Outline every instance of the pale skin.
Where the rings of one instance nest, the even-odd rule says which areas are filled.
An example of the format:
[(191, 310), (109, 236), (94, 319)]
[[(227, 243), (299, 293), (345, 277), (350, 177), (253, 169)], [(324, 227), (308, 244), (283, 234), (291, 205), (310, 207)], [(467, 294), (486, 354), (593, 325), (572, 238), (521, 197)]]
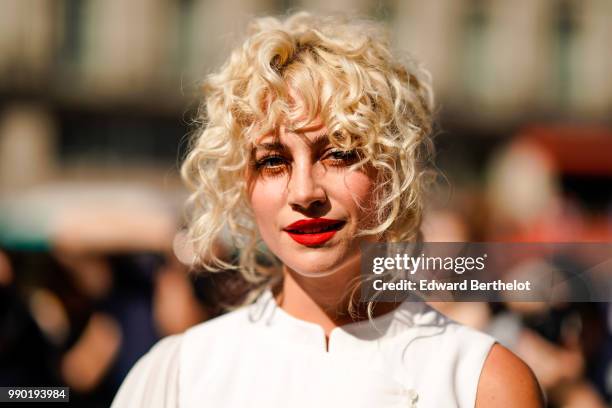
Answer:
[[(288, 313), (297, 318), (321, 325), (328, 337), (332, 329), (353, 320), (344, 312), (348, 303), (346, 292), (347, 283), (359, 275), (359, 242), (367, 237), (355, 238), (355, 233), (371, 216), (375, 180), (372, 172), (365, 170), (349, 170), (349, 166), (356, 161), (354, 154), (334, 147), (327, 139), (327, 129), (319, 119), (298, 130), (290, 130), (284, 125), (279, 126), (277, 133), (264, 135), (256, 142), (253, 153), (254, 166), (249, 175), (249, 198), (261, 236), (271, 250), (284, 264), (282, 288), (277, 295), (277, 302)], [(492, 348), (483, 368), (477, 391), (476, 407), (543, 407), (543, 402), (537, 381), (527, 365), (503, 346), (496, 344)], [(332, 239), (317, 247), (308, 247), (292, 240), (283, 228), (299, 219), (322, 217), (345, 221), (344, 227), (338, 231)], [(397, 304), (381, 303), (374, 311), (375, 316), (392, 310)]]

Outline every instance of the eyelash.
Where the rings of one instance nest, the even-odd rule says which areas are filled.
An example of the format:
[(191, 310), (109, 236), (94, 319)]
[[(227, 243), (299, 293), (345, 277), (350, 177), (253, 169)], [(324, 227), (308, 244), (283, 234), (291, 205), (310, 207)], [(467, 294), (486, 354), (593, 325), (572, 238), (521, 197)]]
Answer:
[[(283, 156), (276, 154), (270, 154), (255, 161), (255, 169), (267, 175), (274, 176), (282, 174), (286, 170), (286, 166), (289, 161)], [(334, 150), (324, 155), (323, 160), (327, 160), (331, 159), (330, 166), (335, 167), (346, 167), (358, 160), (359, 156), (357, 150), (350, 150), (346, 151), (342, 150)]]
[(255, 166), (256, 170), (268, 175), (274, 176), (275, 175), (279, 175), (285, 171), (284, 166), (277, 164), (271, 163), (274, 161), (280, 161), (284, 164), (288, 164), (286, 160), (283, 156), (273, 154), (274, 155), (265, 156), (255, 162)]
[[(358, 160), (359, 156), (357, 150), (334, 150), (329, 153), (328, 156), (334, 156), (334, 159), (339, 162), (339, 165), (351, 164)], [(336, 153), (340, 157), (335, 157)]]

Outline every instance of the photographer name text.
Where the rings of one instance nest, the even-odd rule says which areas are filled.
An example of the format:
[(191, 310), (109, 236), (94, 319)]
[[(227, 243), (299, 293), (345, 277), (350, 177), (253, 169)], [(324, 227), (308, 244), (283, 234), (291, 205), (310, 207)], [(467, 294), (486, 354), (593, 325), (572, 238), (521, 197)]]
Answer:
[(531, 282), (527, 280), (523, 281), (516, 280), (505, 282), (501, 280), (497, 280), (489, 282), (483, 282), (476, 279), (466, 279), (456, 282), (446, 282), (433, 279), (423, 279), (416, 281), (405, 279), (393, 282), (384, 282), (381, 278), (373, 281), (373, 288), (378, 291), (450, 291), (531, 291)]

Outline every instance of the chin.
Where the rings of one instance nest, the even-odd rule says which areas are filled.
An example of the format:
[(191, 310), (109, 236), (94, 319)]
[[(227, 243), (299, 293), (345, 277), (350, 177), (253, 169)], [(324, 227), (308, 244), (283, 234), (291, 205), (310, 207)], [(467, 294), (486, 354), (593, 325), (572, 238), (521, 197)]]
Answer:
[(341, 256), (335, 248), (311, 248), (310, 250), (285, 256), (281, 259), (286, 266), (300, 275), (307, 277), (317, 278), (329, 276), (340, 270), (343, 266), (347, 265), (347, 261), (345, 257)]

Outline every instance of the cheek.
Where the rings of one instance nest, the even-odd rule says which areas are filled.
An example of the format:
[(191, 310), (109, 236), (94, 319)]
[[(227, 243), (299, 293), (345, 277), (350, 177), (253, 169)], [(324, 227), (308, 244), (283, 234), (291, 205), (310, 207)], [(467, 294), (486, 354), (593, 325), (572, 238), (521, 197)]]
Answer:
[(254, 182), (250, 195), (250, 200), (256, 222), (260, 230), (262, 238), (266, 238), (268, 230), (272, 230), (275, 226), (274, 222), (283, 206), (284, 193), (286, 182), (283, 177), (278, 179), (258, 180)]
[(374, 207), (373, 192), (375, 183), (373, 179), (368, 175), (362, 172), (355, 171), (346, 174), (343, 181), (340, 185), (343, 186), (341, 198), (343, 204), (354, 216), (358, 216), (360, 218), (367, 217), (372, 211)]

